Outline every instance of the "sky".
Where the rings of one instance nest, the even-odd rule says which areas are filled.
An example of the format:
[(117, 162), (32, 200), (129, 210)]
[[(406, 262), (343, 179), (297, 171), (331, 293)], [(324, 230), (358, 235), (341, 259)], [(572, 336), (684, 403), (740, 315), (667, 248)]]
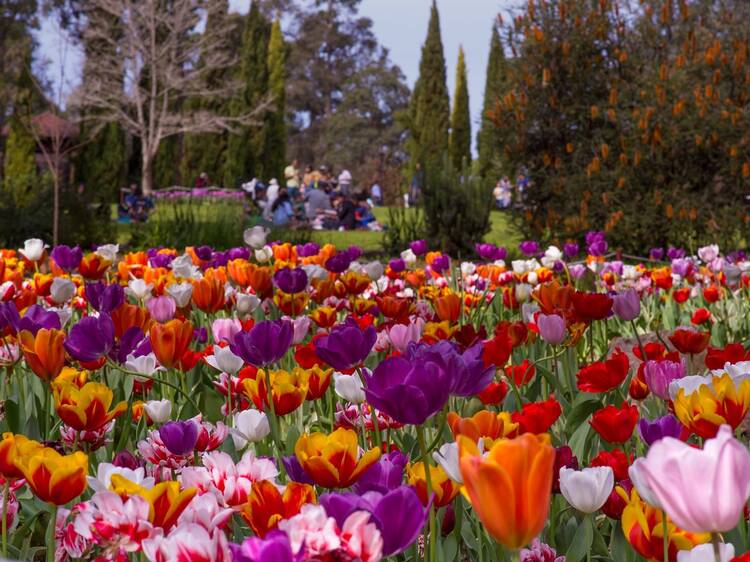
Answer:
[[(465, 49), (469, 83), (469, 91), (474, 133), (480, 118), (492, 22), (499, 12), (510, 4), (509, 0), (436, 0), (440, 11), (443, 42), (447, 66), (448, 87), (452, 97), (459, 44)], [(401, 67), (411, 88), (417, 79), (421, 48), (426, 36), (431, 0), (362, 0), (360, 14), (372, 18), (375, 33), (382, 45), (389, 49), (392, 61)], [(52, 19), (44, 19), (38, 36), (42, 58), (46, 60), (46, 73), (54, 88), (56, 101), (64, 103), (64, 96), (78, 84), (81, 67), (81, 53)], [(233, 11), (246, 12), (249, 6), (249, 0), (230, 0)]]

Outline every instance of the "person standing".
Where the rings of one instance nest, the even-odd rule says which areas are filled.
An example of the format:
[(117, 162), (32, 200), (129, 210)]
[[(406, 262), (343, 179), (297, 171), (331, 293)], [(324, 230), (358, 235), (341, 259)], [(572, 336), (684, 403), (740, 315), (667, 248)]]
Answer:
[(286, 187), (291, 198), (294, 199), (298, 196), (300, 187), (299, 168), (299, 162), (295, 159), (292, 163), (285, 168), (284, 173)]
[(417, 163), (414, 175), (408, 193), (408, 206), (416, 206), (420, 198), (424, 182), (424, 171), (423, 171), (420, 163)]
[(338, 176), (338, 183), (340, 192), (346, 196), (349, 194), (350, 189), (352, 181), (352, 176), (350, 172), (345, 168)]
[(278, 196), (280, 187), (276, 178), (270, 180), (268, 187), (266, 191), (266, 205), (264, 209), (264, 218), (267, 220), (271, 220), (273, 211), (272, 207)]
[(370, 194), (373, 202), (375, 206), (381, 206), (383, 203), (382, 190), (379, 184), (376, 179), (373, 183), (370, 190)]

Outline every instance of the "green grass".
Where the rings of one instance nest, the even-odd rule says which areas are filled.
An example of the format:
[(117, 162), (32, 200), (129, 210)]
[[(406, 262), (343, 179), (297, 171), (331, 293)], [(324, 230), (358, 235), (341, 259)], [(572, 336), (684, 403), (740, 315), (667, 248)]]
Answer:
[[(367, 231), (312, 231), (311, 240), (322, 245), (328, 243), (341, 247), (352, 245), (360, 246), (368, 253), (377, 253), (382, 251), (384, 233)], [(498, 245), (510, 247), (516, 246), (521, 240), (520, 236), (515, 230), (510, 221), (509, 213), (497, 211), (491, 211), (491, 230), (485, 237), (485, 241)], [(124, 247), (128, 246), (134, 230), (140, 226), (136, 224), (124, 224), (116, 222), (116, 206), (113, 205), (112, 213), (117, 243)], [(226, 207), (221, 204), (198, 204), (193, 206), (196, 218), (208, 221), (216, 220), (218, 213), (225, 212)], [(170, 213), (169, 206), (164, 204), (158, 206), (148, 221), (157, 221), (163, 217), (168, 217)], [(387, 207), (379, 207), (374, 209), (374, 213), (380, 224), (387, 225), (388, 211)], [(238, 225), (236, 245), (242, 244), (242, 230), (254, 222), (250, 217), (244, 224)], [(201, 244), (200, 239), (192, 242), (197, 245)]]

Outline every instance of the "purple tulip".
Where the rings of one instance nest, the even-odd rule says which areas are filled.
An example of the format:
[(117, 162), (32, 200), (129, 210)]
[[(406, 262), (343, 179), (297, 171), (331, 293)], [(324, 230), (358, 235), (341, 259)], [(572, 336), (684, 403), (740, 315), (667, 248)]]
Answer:
[(576, 279), (580, 279), (586, 273), (587, 269), (585, 265), (581, 264), (573, 264), (568, 267), (568, 270), (572, 278)]
[(350, 493), (333, 493), (320, 495), (320, 503), (325, 509), (327, 514), (335, 519), (340, 527), (354, 511), (367, 511), (371, 516), (371, 520), (380, 530), (383, 540), (383, 556), (390, 556), (403, 552), (414, 543), (426, 523), (428, 511), (422, 504), (414, 489), (408, 486), (401, 486), (385, 494), (377, 492), (367, 492), (361, 496)]
[(564, 318), (556, 314), (539, 314), (536, 320), (536, 324), (539, 330), (540, 335), (544, 341), (552, 345), (560, 345), (565, 340), (566, 332), (566, 326)]
[(382, 361), (372, 373), (364, 372), (365, 384), (365, 393), (368, 403), (373, 407), (383, 412), (402, 423), (419, 425), (443, 408), (450, 395), (452, 376), (443, 369), (441, 365), (431, 360), (412, 362), (403, 357), (392, 357)]
[(320, 247), (317, 243), (310, 242), (303, 245), (297, 245), (296, 248), (297, 256), (302, 258), (314, 256), (318, 254), (320, 250)]
[(422, 239), (418, 240), (410, 242), (409, 246), (413, 253), (417, 256), (422, 256), (426, 254), (428, 250), (428, 246), (426, 241)]
[(301, 268), (287, 268), (289, 267), (278, 270), (275, 274), (273, 280), (277, 288), (284, 293), (289, 294), (301, 293), (306, 289), (308, 281), (308, 277), (305, 271)]
[(354, 245), (350, 245), (345, 252), (345, 253), (352, 262), (360, 258), (364, 254), (364, 250), (360, 246)]
[(136, 457), (129, 451), (125, 450), (121, 450), (113, 457), (112, 465), (124, 468), (128, 468), (134, 470), (140, 466)]
[(613, 296), (613, 311), (622, 321), (630, 321), (636, 319), (640, 314), (640, 298), (636, 290), (631, 288)]
[(204, 245), (204, 246), (195, 247), (194, 250), (196, 256), (202, 261), (207, 261), (211, 259), (213, 252), (212, 248)]
[(664, 258), (665, 252), (663, 248), (659, 247), (655, 247), (650, 249), (649, 255), (650, 259), (658, 261), (660, 261)]
[(672, 272), (681, 277), (684, 278), (688, 277), (692, 272), (694, 268), (693, 262), (689, 259), (685, 258), (674, 258), (671, 264)]
[(203, 344), (207, 343), (208, 339), (208, 331), (205, 325), (194, 329), (193, 340), (198, 343)]
[(405, 467), (408, 462), (408, 456), (400, 451), (394, 451), (390, 453), (381, 456), (378, 461), (367, 469), (359, 478), (353, 486), (353, 491), (360, 495), (370, 491), (374, 491), (384, 494), (403, 484), (404, 473)]
[(282, 319), (274, 321), (263, 321), (258, 323), (248, 332), (242, 331), (236, 334), (230, 348), (234, 354), (240, 357), (248, 363), (257, 367), (262, 367), (278, 361), (285, 355), (291, 345), (294, 333), (293, 322)]
[(184, 421), (171, 421), (164, 424), (159, 430), (159, 436), (166, 447), (172, 454), (179, 456), (185, 456), (189, 454), (194, 450), (198, 440), (198, 425), (192, 420)]
[(176, 303), (174, 299), (167, 295), (157, 297), (147, 300), (147, 309), (154, 320), (159, 323), (165, 323), (171, 320), (174, 316), (176, 312)]
[(84, 292), (89, 305), (95, 310), (101, 313), (109, 313), (113, 311), (123, 304), (125, 300), (124, 288), (118, 284), (112, 284), (106, 285), (100, 281), (95, 283), (86, 283), (84, 287)]
[(435, 257), (430, 266), (435, 272), (440, 273), (450, 268), (450, 258), (446, 254), (442, 254), (436, 257)]
[(149, 265), (154, 268), (168, 268), (176, 256), (172, 254), (164, 253), (157, 253), (149, 257)]
[(606, 241), (604, 232), (600, 231), (591, 231), (586, 234), (585, 242), (586, 240), (587, 250), (588, 254), (592, 256), (602, 256), (608, 251), (608, 245)]
[(227, 255), (229, 261), (237, 259), (241, 259), (250, 260), (250, 252), (249, 248), (245, 247), (236, 247), (228, 250)]
[(325, 263), (325, 269), (333, 273), (342, 273), (348, 269), (352, 261), (349, 257), (345, 252), (340, 252), (329, 258)]
[(108, 314), (101, 314), (98, 318), (91, 316), (84, 317), (72, 327), (63, 344), (66, 351), (75, 359), (81, 362), (91, 362), (96, 361), (109, 353), (115, 342), (114, 324)]
[(665, 437), (670, 437), (679, 439), (683, 431), (684, 427), (678, 419), (671, 415), (667, 415), (650, 421), (642, 417), (638, 423), (638, 432), (641, 438), (646, 445), (650, 446), (655, 442)]
[(11, 301), (4, 302), (0, 302), (0, 331), (3, 331), (7, 328), (14, 335), (16, 335), (21, 318), (15, 303)]
[(265, 535), (263, 539), (256, 537), (251, 537), (244, 540), (241, 544), (229, 543), (229, 548), (232, 554), (232, 560), (235, 562), (296, 562), (301, 558), (293, 554), (291, 545), (287, 534), (278, 530), (273, 530)]
[(491, 261), (502, 258), (495, 258), (498, 249), (495, 245), (487, 243), (475, 243), (475, 249), (480, 258), (484, 260)]
[(670, 246), (667, 251), (667, 256), (669, 260), (681, 259), (685, 257), (686, 253), (685, 249)]
[(644, 374), (645, 382), (653, 394), (660, 398), (665, 400), (669, 399), (669, 386), (672, 381), (685, 377), (685, 368), (682, 362), (676, 362), (667, 360), (657, 361), (648, 360), (644, 367)]
[(563, 252), (566, 258), (571, 259), (579, 255), (580, 249), (579, 245), (576, 243), (566, 243), (563, 247)]
[(353, 319), (348, 319), (345, 323), (336, 325), (329, 334), (320, 338), (315, 341), (316, 354), (329, 365), (339, 371), (345, 371), (353, 368), (361, 363), (367, 358), (377, 339), (377, 331), (373, 326), (369, 326), (363, 331)]
[(520, 243), (519, 246), (519, 250), (525, 255), (529, 257), (537, 255), (540, 250), (539, 242), (527, 240)]
[(403, 272), (406, 268), (406, 264), (404, 260), (400, 258), (396, 258), (398, 259), (393, 259), (389, 261), (389, 267), (393, 272), (398, 273)]
[(35, 335), (41, 329), (61, 329), (61, 323), (59, 315), (53, 311), (49, 311), (38, 305), (34, 304), (27, 309), (24, 315), (16, 324), (16, 331), (19, 332), (25, 330), (29, 331)]
[(305, 471), (295, 454), (294, 455), (282, 457), (282, 462), (286, 472), (291, 481), (313, 485), (315, 483)]
[(152, 352), (150, 341), (141, 328), (135, 326), (126, 330), (120, 339), (119, 347), (111, 354), (120, 364), (124, 363), (131, 354), (136, 357), (147, 355)]
[(52, 251), (50, 255), (57, 266), (69, 273), (77, 269), (83, 257), (82, 249), (78, 246), (71, 248), (66, 245), (57, 245)]
[(432, 345), (410, 343), (407, 350), (405, 357), (414, 363), (431, 361), (437, 363), (451, 378), (450, 393), (456, 396), (469, 397), (477, 394), (487, 387), (494, 377), (495, 371), (495, 366), (486, 366), (482, 357), (483, 351), (483, 344), (479, 343), (461, 353), (454, 343), (444, 340)]

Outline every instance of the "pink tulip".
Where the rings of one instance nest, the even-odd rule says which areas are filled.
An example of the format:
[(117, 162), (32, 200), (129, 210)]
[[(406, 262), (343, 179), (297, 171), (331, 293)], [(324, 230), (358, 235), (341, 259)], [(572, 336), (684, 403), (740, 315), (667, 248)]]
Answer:
[(418, 342), (421, 337), (424, 322), (420, 317), (416, 321), (407, 325), (399, 324), (392, 326), (388, 332), (388, 338), (392, 346), (401, 353), (405, 352), (410, 342)]
[(688, 532), (728, 532), (736, 526), (750, 494), (750, 452), (733, 437), (731, 429), (728, 425), (723, 425), (715, 438), (707, 440), (702, 450), (694, 448), (679, 440), (669, 437), (660, 440), (652, 445), (644, 462), (640, 464), (639, 473), (674, 523)]
[(212, 332), (214, 343), (218, 344), (222, 342), (232, 343), (235, 335), (243, 329), (239, 320), (235, 318), (221, 318), (215, 320), (212, 324)]
[(540, 313), (537, 317), (536, 322), (540, 335), (544, 341), (552, 345), (559, 345), (565, 340), (566, 330), (565, 320), (560, 316), (556, 314), (545, 315)]
[(160, 323), (165, 323), (169, 321), (174, 317), (176, 310), (176, 302), (171, 296), (160, 296), (149, 299), (146, 304), (149, 311), (153, 319)]

